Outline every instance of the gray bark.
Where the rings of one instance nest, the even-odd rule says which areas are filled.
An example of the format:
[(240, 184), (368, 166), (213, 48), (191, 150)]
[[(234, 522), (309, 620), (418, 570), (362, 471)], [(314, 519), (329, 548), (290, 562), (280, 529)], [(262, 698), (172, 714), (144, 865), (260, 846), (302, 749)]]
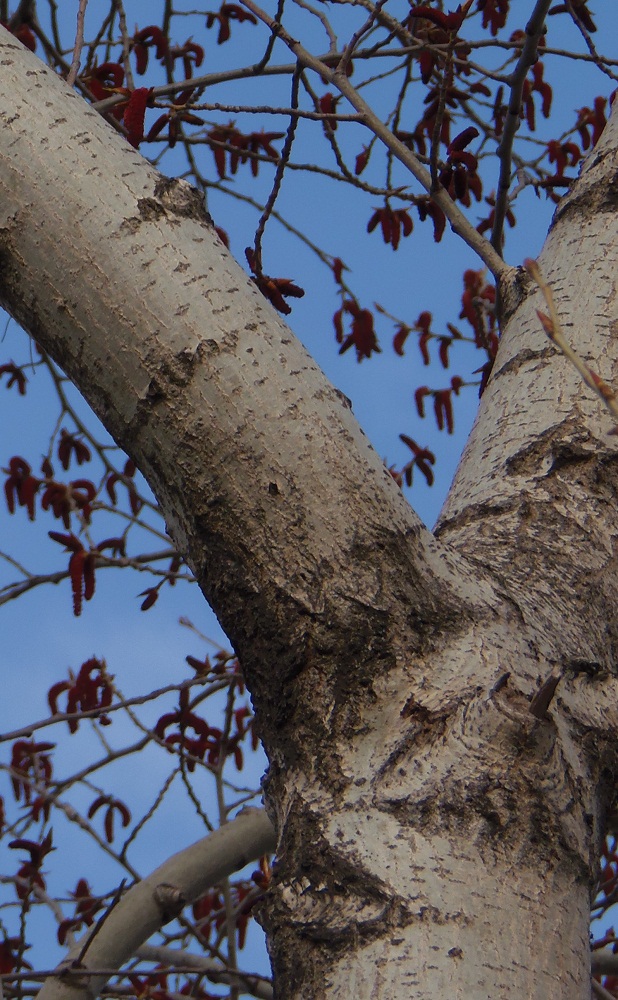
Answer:
[[(616, 776), (616, 438), (607, 435), (611, 423), (568, 366), (544, 340), (534, 314), (539, 296), (523, 281), (477, 421), (435, 536), (422, 526), (365, 440), (348, 409), (298, 342), (221, 246), (189, 187), (165, 180), (44, 67), (2, 32), (0, 71), (0, 300), (67, 372), (150, 481), (173, 534), (242, 659), (270, 762), (266, 800), (279, 834), (277, 879), (264, 913), (275, 971), (276, 995), (291, 1000), (392, 1000), (436, 997), (582, 1000), (590, 995), (588, 911), (603, 824)], [(616, 114), (573, 191), (561, 205), (541, 260), (570, 334), (591, 365), (611, 380), (616, 364), (618, 242), (615, 206)], [(561, 678), (545, 718), (535, 718), (529, 701), (552, 672)]]
[[(119, 969), (136, 954), (147, 939), (176, 917), (207, 890), (254, 860), (273, 851), (276, 842), (272, 825), (263, 811), (249, 808), (242, 811), (237, 817), (208, 836), (178, 852), (148, 876), (128, 889), (120, 898), (71, 950), (55, 976), (49, 977), (38, 994), (38, 1000), (94, 1000), (110, 978), (110, 970)], [(92, 970), (106, 970), (101, 975), (91, 975)]]

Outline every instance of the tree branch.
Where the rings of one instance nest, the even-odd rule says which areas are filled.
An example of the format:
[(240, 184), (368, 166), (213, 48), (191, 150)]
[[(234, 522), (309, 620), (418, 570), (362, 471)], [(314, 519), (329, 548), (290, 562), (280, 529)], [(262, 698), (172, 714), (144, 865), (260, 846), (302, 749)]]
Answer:
[(62, 967), (64, 974), (47, 981), (38, 995), (38, 1000), (65, 1000), (69, 993), (72, 1000), (93, 1000), (100, 992), (109, 976), (80, 976), (80, 969), (72, 967), (72, 963), (81, 953), (81, 963), (87, 970), (118, 969), (162, 926), (179, 915), (183, 908), (198, 899), (206, 890), (248, 863), (274, 850), (276, 842), (272, 825), (265, 811), (248, 808), (223, 827), (172, 857), (145, 879), (132, 887), (109, 913), (96, 932), (91, 931), (72, 949)]
[[(333, 633), (340, 628), (371, 657), (360, 635), (389, 610), (388, 641), (401, 629), (393, 620), (413, 606), (420, 622), (432, 620), (437, 607), (453, 609), (494, 597), (488, 585), (473, 581), (441, 553), (366, 440), (348, 408), (257, 289), (225, 251), (204, 212), (202, 197), (185, 183), (164, 178), (55, 75), (3, 31), (2, 81), (7, 125), (2, 134), (0, 188), (0, 240), (3, 256), (2, 302), (62, 366), (146, 476), (157, 496), (178, 550), (183, 551), (241, 658), (255, 698), (272, 696), (272, 673), (262, 671), (275, 647), (281, 684), (316, 648), (328, 651)], [(63, 141), (50, 145), (33, 137), (46, 135), (56, 117), (63, 121)], [(34, 77), (46, 93), (45, 108), (32, 97)], [(72, 275), (85, 275), (78, 297)], [(337, 644), (343, 662), (350, 648)], [(69, 202), (76, 208), (73, 219), (65, 211)], [(62, 260), (53, 250), (62, 242)], [(508, 270), (492, 249), (500, 269)]]
[(191, 968), (204, 973), (209, 980), (214, 983), (233, 984), (240, 986), (242, 991), (250, 994), (260, 1000), (273, 1000), (273, 989), (271, 983), (264, 977), (238, 970), (231, 971), (219, 962), (201, 955), (197, 955), (165, 946), (142, 945), (136, 952), (137, 956), (144, 960), (156, 962), (173, 968), (177, 966), (184, 969)]
[(324, 62), (312, 55), (280, 25), (276, 25), (272, 18), (252, 0), (242, 0), (244, 6), (274, 31), (295, 55), (301, 65), (314, 71), (340, 91), (361, 116), (366, 127), (375, 134), (401, 163), (408, 169), (446, 216), (453, 230), (474, 251), (490, 270), (497, 280), (508, 280), (513, 271), (485, 238), (474, 227), (443, 188), (434, 188), (430, 173), (404, 143), (399, 140), (374, 112), (350, 83), (345, 73), (339, 67), (331, 68)]
[(497, 149), (497, 154), (500, 160), (500, 168), (491, 241), (493, 247), (502, 257), (503, 230), (508, 204), (508, 195), (510, 186), (513, 142), (521, 120), (520, 115), (523, 87), (529, 68), (536, 63), (538, 56), (538, 44), (545, 26), (545, 19), (552, 0), (539, 0), (525, 28), (526, 39), (511, 79), (510, 97), (502, 137)]

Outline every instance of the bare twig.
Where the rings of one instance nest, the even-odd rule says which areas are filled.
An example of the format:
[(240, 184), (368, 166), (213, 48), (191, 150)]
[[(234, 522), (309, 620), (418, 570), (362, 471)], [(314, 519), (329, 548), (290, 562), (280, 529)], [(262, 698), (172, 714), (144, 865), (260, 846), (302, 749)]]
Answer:
[[(229, 821), (228, 810), (225, 800), (223, 781), (223, 776), (233, 715), (235, 695), (235, 687), (231, 685), (228, 692), (226, 703), (225, 720), (221, 739), (218, 764), (215, 774), (219, 827), (221, 828)], [(236, 942), (236, 915), (234, 911), (229, 877), (221, 881), (221, 890), (223, 895), (225, 910), (225, 928), (227, 944), (227, 961), (230, 968), (235, 971), (238, 969)], [(239, 996), (238, 982), (230, 984), (230, 1000), (238, 1000)], [(295, 82), (299, 77), (295, 76)]]
[[(103, 713), (103, 709), (99, 708), (72, 713), (59, 713), (48, 718), (11, 732), (0, 734), (0, 743), (30, 737), (37, 731), (52, 725), (73, 720), (82, 720), (88, 718), (95, 718)], [(116, 711), (125, 710), (129, 707), (135, 705), (145, 704), (171, 692), (175, 692), (195, 686), (204, 686), (204, 678), (194, 678), (177, 684), (171, 684), (144, 695), (129, 698), (105, 708), (104, 714), (108, 715)], [(209, 694), (225, 689), (229, 684), (228, 679), (215, 682), (209, 686)]]
[(401, 163), (408, 169), (447, 217), (454, 232), (464, 240), (486, 265), (496, 278), (507, 279), (512, 270), (484, 237), (480, 235), (443, 188), (434, 191), (430, 174), (419, 160), (404, 143), (399, 140), (374, 112), (350, 83), (346, 75), (329, 66), (309, 52), (252, 0), (242, 0), (244, 6), (276, 33), (294, 54), (301, 65), (317, 73), (340, 91), (362, 117), (363, 124), (376, 135)]
[(541, 273), (538, 263), (529, 258), (524, 261), (524, 266), (529, 274), (539, 286), (549, 310), (549, 317), (537, 309), (537, 315), (540, 320), (546, 335), (573, 365), (579, 373), (583, 381), (597, 394), (613, 417), (616, 425), (611, 433), (618, 433), (618, 403), (615, 392), (606, 382), (593, 372), (567, 341), (562, 332), (560, 321), (551, 290)]
[(591, 57), (599, 69), (613, 81), (618, 80), (618, 75), (611, 70), (603, 56), (599, 55), (589, 32), (582, 20), (578, 15), (577, 9), (573, 5), (572, 0), (566, 0), (566, 6), (583, 38), (589, 51)]
[(378, 13), (385, 4), (386, 0), (379, 0), (376, 4), (372, 6), (369, 16), (363, 25), (355, 31), (350, 40), (346, 45), (344, 49), (337, 67), (337, 71), (348, 75), (348, 69), (353, 55), (362, 38), (366, 36), (374, 27)]
[(70, 86), (74, 86), (79, 70), (81, 55), (84, 43), (84, 21), (88, 0), (79, 0), (76, 24), (76, 34), (73, 52), (73, 56), (66, 83)]
[(80, 968), (87, 951), (109, 917), (111, 913), (120, 900), (125, 889), (126, 881), (123, 879), (118, 886), (110, 902), (97, 921), (92, 930), (86, 938), (74, 962), (76, 968)]
[[(259, 220), (255, 235), (254, 245), (255, 257), (255, 270), (257, 275), (261, 277), (262, 269), (262, 238), (266, 224), (274, 208), (275, 203), (280, 190), (285, 168), (289, 160), (298, 123), (298, 117), (293, 113), (290, 119), (283, 148), (275, 172), (272, 187), (262, 214)], [(294, 112), (298, 104), (299, 73), (295, 72), (292, 78), (291, 106)]]
[(529, 68), (536, 63), (538, 56), (538, 44), (545, 26), (545, 19), (552, 0), (537, 0), (534, 10), (525, 28), (526, 39), (511, 79), (510, 98), (502, 136), (496, 152), (500, 162), (500, 168), (491, 241), (492, 247), (502, 256), (503, 232), (504, 222), (508, 205), (508, 197), (511, 178), (513, 141), (520, 124), (520, 113), (523, 87)]
[(123, 49), (123, 67), (125, 71), (125, 77), (126, 85), (131, 91), (135, 87), (130, 59), (129, 57), (131, 48), (130, 44), (131, 40), (128, 32), (126, 14), (122, 0), (113, 0), (113, 4), (118, 16)]

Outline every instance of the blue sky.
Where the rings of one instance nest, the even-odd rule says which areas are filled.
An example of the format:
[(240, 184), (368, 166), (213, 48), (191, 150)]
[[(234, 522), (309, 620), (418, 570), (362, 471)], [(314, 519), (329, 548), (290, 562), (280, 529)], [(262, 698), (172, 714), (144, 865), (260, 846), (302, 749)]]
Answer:
[[(224, 644), (226, 639), (195, 586), (167, 588), (154, 610), (141, 614), (136, 594), (150, 584), (131, 574), (98, 573), (97, 594), (80, 619), (72, 617), (68, 582), (42, 587), (0, 609), (3, 658), (0, 732), (47, 716), (46, 689), (92, 655), (103, 656), (127, 696), (190, 676), (183, 659), (187, 653), (202, 658), (207, 649), (198, 637), (179, 624), (181, 614), (190, 618), (203, 633)], [(404, 463), (409, 454), (397, 437), (403, 431), (437, 452), (436, 484), (430, 491), (418, 474), (409, 500), (429, 525), (436, 518), (476, 411), (476, 392), (471, 389), (457, 401), (455, 435), (439, 434), (431, 416), (421, 424), (415, 414), (413, 394), (417, 385), (445, 386), (453, 374), (466, 374), (475, 360), (459, 354), (447, 373), (436, 364), (425, 370), (411, 337), (403, 359), (391, 351), (392, 325), (385, 323), (378, 328), (383, 353), (358, 365), (352, 351), (339, 358), (330, 317), (338, 306), (332, 277), (306, 248), (271, 219), (264, 240), (265, 266), (271, 274), (293, 278), (307, 290), (304, 298), (295, 302), (289, 322), (331, 379), (353, 402), (354, 412), (380, 455), (389, 463)], [(394, 253), (376, 232), (366, 235), (367, 220), (380, 202), (336, 183), (290, 172), (277, 207), (330, 254), (342, 257), (351, 270), (350, 281), (368, 308), (377, 302), (410, 323), (426, 308), (434, 314), (436, 329), (458, 318), (462, 270), (479, 264), (449, 231), (436, 248), (430, 225), (415, 224), (414, 234)], [(24, 399), (0, 387), (0, 464), (5, 465), (11, 455), (20, 454), (35, 464), (48, 445), (50, 393), (42, 376), (34, 375), (32, 392)], [(614, 84), (593, 67), (581, 63), (566, 72), (552, 56), (546, 56), (546, 76), (552, 83), (559, 117), (538, 130), (547, 139), (573, 123), (573, 112), (599, 93), (608, 94)], [(170, 854), (198, 837), (202, 829), (190, 811), (180, 813), (180, 798), (171, 798), (168, 810), (144, 831), (137, 853), (144, 874)], [(43, 543), (41, 526), (34, 532), (23, 509), (11, 517), (0, 500), (0, 546), (35, 572), (59, 567), (57, 546)], [(552, 204), (524, 193), (517, 228), (509, 230), (505, 256), (511, 264), (538, 253), (551, 218)], [(230, 233), (233, 251), (240, 260), (257, 221), (255, 211), (213, 193), (208, 204), (215, 220)], [(124, 769), (115, 780), (126, 787), (125, 795), (147, 807), (159, 787), (165, 760)], [(85, 848), (68, 824), (54, 820), (65, 865), (54, 860), (53, 887), (61, 892), (74, 886), (75, 874), (69, 860)], [(31, 357), (29, 343), (13, 322), (7, 322), (0, 350), (0, 361), (25, 362)], [(551, 19), (551, 42), (559, 48), (582, 44), (566, 17)], [(294, 160), (309, 160), (323, 141), (314, 126), (301, 128)], [(618, 12), (614, 4), (605, 4), (597, 16), (600, 40), (617, 38)], [(205, 33), (206, 69), (229, 63), (231, 49), (216, 46), (214, 33)], [(251, 26), (234, 25), (239, 41), (233, 57), (249, 63), (255, 56)], [(144, 26), (160, 16), (151, 3), (127, 4), (129, 21)], [(75, 768), (75, 746), (62, 733), (58, 738), (58, 772)], [(341, 143), (351, 158), (368, 139), (360, 126), (353, 126)], [(287, 103), (275, 82), (268, 81), (255, 90), (255, 100)], [(270, 171), (263, 169), (254, 186), (231, 182), (259, 199), (267, 195)], [(113, 866), (97, 861), (98, 891), (114, 882)], [(241, 100), (232, 84), (216, 93), (219, 102)], [(14, 568), (0, 561), (0, 585), (15, 578)], [(264, 959), (253, 951), (243, 964), (265, 968)], [(264, 763), (260, 757), (244, 781), (257, 780)], [(119, 720), (108, 731), (111, 742), (124, 736)], [(13, 858), (0, 857), (0, 872), (13, 869)], [(62, 17), (74, 17), (76, 4), (63, 5)], [(486, 168), (487, 191), (493, 186), (494, 165)], [(200, 789), (207, 801), (212, 793), (206, 782)], [(0, 760), (7, 760), (7, 744), (0, 746)], [(10, 796), (0, 774), (0, 795)], [(173, 157), (168, 158), (170, 170), (180, 169)], [(41, 926), (42, 938), (50, 932), (47, 924)], [(515, 3), (527, 12), (533, 4)], [(328, 162), (328, 151), (317, 154)], [(317, 36), (315, 48), (325, 47)]]

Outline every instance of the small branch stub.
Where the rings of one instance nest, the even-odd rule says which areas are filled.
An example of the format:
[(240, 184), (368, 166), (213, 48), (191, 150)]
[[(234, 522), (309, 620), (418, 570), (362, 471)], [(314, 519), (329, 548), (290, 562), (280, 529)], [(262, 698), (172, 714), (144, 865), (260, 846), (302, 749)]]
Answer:
[(160, 883), (154, 890), (154, 899), (160, 911), (163, 924), (166, 924), (180, 915), (187, 902), (181, 891), (177, 887), (167, 883)]
[(557, 687), (562, 677), (562, 673), (551, 673), (542, 684), (540, 688), (534, 696), (530, 704), (529, 711), (536, 718), (544, 721), (547, 717), (547, 711), (555, 693)]

